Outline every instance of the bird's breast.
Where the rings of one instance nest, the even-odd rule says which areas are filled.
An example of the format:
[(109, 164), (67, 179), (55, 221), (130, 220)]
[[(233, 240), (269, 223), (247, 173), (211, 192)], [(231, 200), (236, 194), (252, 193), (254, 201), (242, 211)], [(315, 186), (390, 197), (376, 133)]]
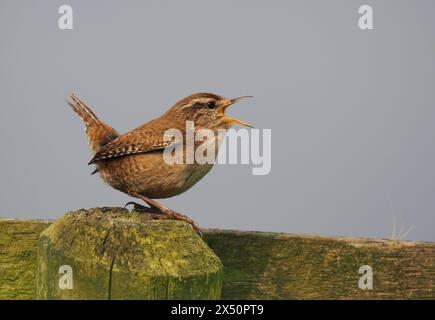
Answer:
[(214, 164), (200, 164), (196, 163), (190, 164), (183, 163), (179, 164), (169, 164), (163, 160), (163, 152), (148, 152), (150, 153), (137, 154), (125, 156), (104, 161), (98, 164), (99, 169), (102, 179), (111, 186), (116, 189), (126, 193), (140, 193), (146, 196), (154, 199), (171, 197), (178, 194), (182, 193), (190, 188), (205, 176), (212, 168)]

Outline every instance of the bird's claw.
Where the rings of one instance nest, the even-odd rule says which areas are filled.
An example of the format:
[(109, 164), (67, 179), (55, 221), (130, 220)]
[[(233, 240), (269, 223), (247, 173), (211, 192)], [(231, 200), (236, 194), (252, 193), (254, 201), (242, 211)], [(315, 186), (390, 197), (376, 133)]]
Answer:
[(163, 214), (168, 217), (168, 219), (183, 221), (191, 225), (195, 232), (201, 237), (202, 237), (202, 233), (200, 229), (192, 219), (191, 219), (187, 216), (176, 212), (172, 210), (165, 210), (164, 212), (163, 210)]
[(133, 210), (141, 212), (147, 212), (152, 219), (159, 220), (167, 219), (183, 221), (191, 225), (195, 232), (202, 238), (202, 233), (200, 229), (192, 219), (187, 216), (174, 211), (166, 207), (162, 206), (159, 207), (155, 206), (151, 203), (149, 203), (150, 207), (144, 206), (135, 202), (131, 201), (124, 206), (125, 208), (129, 205), (133, 205)]

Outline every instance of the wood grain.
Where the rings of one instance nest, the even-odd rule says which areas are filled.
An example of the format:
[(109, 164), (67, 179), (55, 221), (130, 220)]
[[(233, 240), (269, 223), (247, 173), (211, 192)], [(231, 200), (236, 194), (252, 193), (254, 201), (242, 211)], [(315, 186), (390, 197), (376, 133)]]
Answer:
[[(410, 299), (434, 299), (435, 259), (435, 243), (343, 238), (255, 232), (209, 230), (203, 234), (206, 241), (220, 258), (224, 266), (224, 280), (221, 299)], [(362, 275), (358, 271), (361, 265), (369, 265), (373, 271), (373, 290), (361, 290), (357, 284)]]
[[(232, 231), (228, 230), (204, 230), (204, 239), (212, 250), (218, 255), (224, 266), (223, 286), (221, 298), (226, 299), (434, 299), (435, 259), (435, 243), (313, 236), (273, 233)], [(37, 244), (39, 233), (51, 223), (44, 221), (0, 220), (0, 299), (33, 299), (35, 288), (35, 274), (37, 259)], [(358, 281), (362, 275), (358, 271), (361, 265), (370, 265), (373, 271), (373, 290), (363, 290), (359, 288)]]

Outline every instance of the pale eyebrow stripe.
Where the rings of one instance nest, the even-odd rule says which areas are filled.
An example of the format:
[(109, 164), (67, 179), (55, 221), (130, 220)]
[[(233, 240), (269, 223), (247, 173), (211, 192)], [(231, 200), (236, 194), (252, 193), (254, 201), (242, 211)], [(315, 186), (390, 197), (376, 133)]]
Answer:
[(188, 107), (191, 107), (192, 105), (192, 103), (188, 103), (190, 104), (187, 104), (181, 107), (177, 110), (177, 112), (182, 110)]
[(190, 107), (194, 105), (196, 103), (204, 103), (210, 100), (211, 99), (195, 99), (191, 101), (190, 100), (189, 104), (187, 104), (178, 109), (178, 111), (180, 111), (188, 107)]

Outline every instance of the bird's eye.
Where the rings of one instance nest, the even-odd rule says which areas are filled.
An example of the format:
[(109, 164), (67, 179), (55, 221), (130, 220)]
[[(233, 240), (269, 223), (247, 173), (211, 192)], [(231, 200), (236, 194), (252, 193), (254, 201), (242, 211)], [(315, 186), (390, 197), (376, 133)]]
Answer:
[(210, 109), (214, 109), (215, 107), (215, 101), (210, 101), (208, 102), (207, 103), (207, 107)]

